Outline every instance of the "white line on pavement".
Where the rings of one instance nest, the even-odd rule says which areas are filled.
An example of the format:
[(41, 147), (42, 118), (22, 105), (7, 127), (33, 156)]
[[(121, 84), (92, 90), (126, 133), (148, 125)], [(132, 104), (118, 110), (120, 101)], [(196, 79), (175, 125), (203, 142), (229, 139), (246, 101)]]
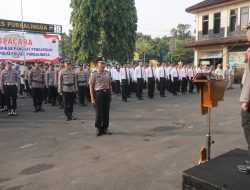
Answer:
[(73, 184), (81, 180), (83, 178), (79, 178), (75, 180), (70, 183)]
[(74, 133), (70, 133), (70, 135), (78, 134), (80, 132), (72, 132)]
[(19, 148), (22, 149), (29, 147), (34, 146), (38, 143), (33, 143), (35, 144), (28, 144), (21, 147)]

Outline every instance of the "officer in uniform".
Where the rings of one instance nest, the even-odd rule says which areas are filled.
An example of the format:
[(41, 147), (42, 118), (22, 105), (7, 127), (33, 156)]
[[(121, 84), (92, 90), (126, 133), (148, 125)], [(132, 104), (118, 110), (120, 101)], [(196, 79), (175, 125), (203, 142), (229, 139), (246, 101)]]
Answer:
[(105, 70), (105, 62), (102, 58), (98, 58), (96, 62), (97, 65), (96, 70), (91, 73), (89, 81), (91, 100), (92, 103), (95, 107), (96, 114), (95, 127), (97, 128), (97, 132), (96, 134), (97, 136), (106, 135), (111, 135), (111, 132), (108, 131), (109, 123), (109, 114), (111, 98), (111, 77), (109, 72)]
[(155, 71), (153, 67), (153, 63), (151, 63), (153, 62), (149, 63), (149, 66), (146, 71), (146, 80), (148, 84), (148, 98), (151, 99), (154, 97), (155, 85), (155, 75), (156, 77)]
[(75, 72), (72, 67), (72, 64), (70, 60), (66, 60), (65, 63), (65, 67), (64, 69), (60, 71), (59, 75), (58, 88), (58, 93), (63, 97), (64, 105), (64, 112), (66, 117), (66, 121), (73, 120), (77, 119), (72, 115), (73, 113), (73, 107), (75, 99), (75, 95), (78, 90), (77, 85), (77, 81)]
[[(59, 67), (55, 69), (55, 81), (54, 79), (55, 86), (57, 89), (58, 92), (58, 85), (59, 73), (63, 68), (64, 70), (64, 61), (62, 58), (60, 61), (60, 65)], [(59, 93), (58, 95), (58, 100), (60, 108), (61, 109), (63, 109), (63, 99), (61, 95)]]
[[(5, 97), (3, 93), (3, 85), (0, 85), (0, 108), (1, 106), (0, 111), (3, 112), (8, 111), (6, 104)], [(0, 81), (2, 81), (1, 76), (1, 72), (5, 70), (5, 63), (1, 63), (0, 68)]]
[(15, 116), (17, 115), (16, 111), (17, 105), (16, 101), (17, 99), (17, 92), (19, 91), (20, 87), (20, 79), (17, 72), (13, 69), (12, 68), (12, 62), (10, 61), (6, 61), (7, 65), (6, 69), (2, 71), (1, 76), (1, 82), (3, 93), (4, 93), (8, 111), (8, 116)]
[(35, 64), (35, 68), (34, 68), (30, 71), (29, 80), (29, 84), (32, 91), (33, 98), (34, 112), (42, 111), (40, 112), (44, 111), (42, 108), (42, 103), (44, 96), (45, 80), (45, 75), (44, 71), (41, 67), (41, 62), (37, 61)]
[(127, 102), (128, 102), (127, 97), (128, 99), (128, 86), (130, 82), (129, 73), (129, 69), (128, 69), (126, 64), (124, 64), (120, 69), (120, 82), (122, 86), (122, 101)]
[(81, 107), (86, 106), (85, 102), (85, 98), (87, 94), (87, 90), (88, 76), (87, 71), (83, 69), (83, 64), (81, 64), (80, 63), (79, 68), (76, 72), (76, 75), (78, 88), (79, 104)]
[(52, 104), (52, 106), (55, 106), (56, 105), (57, 89), (56, 89), (54, 81), (55, 77), (55, 72), (54, 65), (52, 64), (50, 64), (49, 69), (46, 73), (45, 79), (46, 83), (46, 86), (48, 90), (48, 102)]
[(135, 68), (134, 77), (135, 81), (136, 79), (137, 87), (137, 96), (138, 100), (143, 100), (142, 96), (143, 90), (144, 81), (146, 78), (145, 74), (145, 70), (143, 66), (143, 62), (141, 61), (139, 61), (139, 65)]
[[(243, 87), (241, 93), (240, 99), (242, 111), (241, 113), (242, 119), (242, 125), (244, 132), (247, 144), (248, 144), (248, 158), (245, 162), (244, 164), (240, 165), (237, 166), (238, 171), (250, 174), (250, 48), (249, 48), (246, 53), (245, 70), (244, 75), (245, 73), (245, 79), (243, 82)], [(247, 38), (250, 43), (250, 22), (248, 26), (246, 26), (247, 32)]]

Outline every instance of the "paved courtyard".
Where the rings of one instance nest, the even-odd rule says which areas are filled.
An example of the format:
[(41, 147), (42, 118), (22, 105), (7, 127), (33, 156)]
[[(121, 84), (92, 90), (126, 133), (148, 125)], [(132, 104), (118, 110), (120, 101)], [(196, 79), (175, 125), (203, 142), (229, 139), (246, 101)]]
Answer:
[[(64, 120), (63, 111), (56, 107), (44, 105), (45, 113), (32, 113), (32, 102), (30, 98), (18, 99), (18, 110), (19, 116), (15, 118), (8, 118), (5, 113), (0, 113), (0, 190), (178, 190), (182, 188), (182, 171), (196, 165), (199, 159), (199, 152), (202, 146), (206, 144), (206, 116), (201, 116), (199, 109), (199, 95), (195, 93), (175, 97), (168, 93), (166, 98), (160, 98), (158, 92), (154, 100), (148, 100), (144, 91), (144, 101), (139, 101), (135, 98), (131, 98), (128, 103), (121, 102), (121, 96), (114, 96), (111, 108), (110, 130), (115, 134), (108, 136), (96, 137), (94, 125), (94, 109), (89, 105), (83, 108), (76, 105), (74, 110), (77, 120), (68, 122)], [(239, 98), (240, 90), (237, 86), (235, 89), (226, 92), (225, 101), (219, 103), (219, 107), (212, 110), (212, 136), (216, 143), (212, 147), (212, 158), (236, 148), (247, 149), (240, 123), (240, 115)]]

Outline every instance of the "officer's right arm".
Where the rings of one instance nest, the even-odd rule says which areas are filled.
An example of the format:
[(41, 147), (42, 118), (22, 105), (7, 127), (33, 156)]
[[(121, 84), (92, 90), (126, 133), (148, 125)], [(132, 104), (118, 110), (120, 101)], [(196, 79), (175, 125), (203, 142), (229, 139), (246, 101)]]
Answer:
[(95, 101), (94, 87), (95, 83), (94, 85), (94, 73), (92, 73), (90, 74), (89, 83), (89, 88), (91, 97), (91, 101), (94, 106), (95, 104), (96, 99)]
[(32, 69), (29, 74), (28, 81), (30, 89), (32, 89), (32, 80), (33, 74)]
[(62, 76), (62, 72), (63, 70), (59, 72), (58, 83), (58, 92), (61, 96), (63, 92), (62, 93), (63, 88), (62, 90), (62, 83), (63, 83), (62, 79), (63, 81)]
[(242, 90), (241, 92), (240, 101), (242, 103), (241, 105), (241, 109), (242, 107), (243, 111), (247, 111), (249, 106), (250, 98), (250, 69), (249, 64), (247, 64), (245, 70), (245, 78)]

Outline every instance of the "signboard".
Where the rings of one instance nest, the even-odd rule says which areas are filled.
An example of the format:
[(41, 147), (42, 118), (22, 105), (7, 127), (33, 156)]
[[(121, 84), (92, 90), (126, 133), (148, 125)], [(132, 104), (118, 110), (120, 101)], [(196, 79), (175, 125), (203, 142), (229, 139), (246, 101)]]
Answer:
[[(37, 23), (27, 22), (23, 22), (23, 27), (24, 31), (34, 32), (47, 33), (53, 33), (55, 32), (54, 25), (48, 24)], [(6, 20), (0, 19), (0, 29), (9, 30), (18, 30), (22, 31), (22, 22), (20, 21), (16, 21)]]
[(33, 34), (25, 33), (23, 39), (23, 35), (22, 33), (14, 32), (6, 32), (0, 31), (0, 61), (3, 62), (3, 61), (10, 60), (16, 62), (24, 62), (24, 60), (27, 62), (34, 62), (38, 60), (39, 60), (43, 62), (58, 62), (59, 60), (59, 42), (58, 44), (59, 39), (58, 35), (38, 34)]
[(221, 59), (223, 55), (222, 52), (223, 51), (201, 51), (200, 55), (200, 59), (214, 59), (218, 58)]
[(244, 65), (245, 59), (245, 52), (230, 52), (229, 55), (229, 64), (230, 68), (244, 68), (245, 64)]
[(134, 53), (134, 57), (133, 60), (139, 60), (139, 58), (140, 54), (138, 53)]

